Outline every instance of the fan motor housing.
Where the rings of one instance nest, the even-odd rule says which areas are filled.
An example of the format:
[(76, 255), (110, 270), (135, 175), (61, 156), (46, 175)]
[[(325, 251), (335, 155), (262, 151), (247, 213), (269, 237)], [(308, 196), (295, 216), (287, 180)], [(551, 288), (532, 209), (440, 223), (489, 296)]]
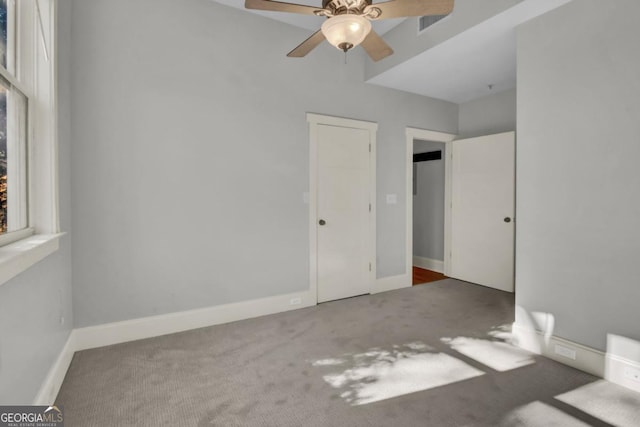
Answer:
[(365, 7), (371, 5), (371, 0), (323, 0), (323, 8), (331, 11), (333, 15), (337, 15), (347, 13), (362, 14)]
[(323, 9), (315, 12), (315, 14), (319, 16), (330, 17), (345, 14), (354, 14), (364, 16), (369, 19), (376, 19), (380, 16), (381, 12), (379, 8), (373, 7), (371, 6), (372, 0), (323, 0)]

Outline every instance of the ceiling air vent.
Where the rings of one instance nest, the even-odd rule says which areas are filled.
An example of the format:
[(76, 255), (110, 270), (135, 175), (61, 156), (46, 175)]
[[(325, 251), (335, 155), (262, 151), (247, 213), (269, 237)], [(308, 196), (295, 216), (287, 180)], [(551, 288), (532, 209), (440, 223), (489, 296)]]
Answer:
[(419, 26), (418, 31), (420, 32), (431, 26), (437, 22), (449, 15), (431, 15), (429, 16), (423, 16), (419, 18)]

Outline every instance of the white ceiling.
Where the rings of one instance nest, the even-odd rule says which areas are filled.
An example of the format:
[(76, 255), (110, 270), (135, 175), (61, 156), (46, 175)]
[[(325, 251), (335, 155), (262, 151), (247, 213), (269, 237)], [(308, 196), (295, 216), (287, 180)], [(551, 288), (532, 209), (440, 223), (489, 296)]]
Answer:
[(369, 83), (441, 99), (460, 104), (480, 97), (516, 87), (516, 27), (533, 18), (567, 3), (572, 0), (525, 0), (507, 10), (384, 72), (368, 80)]
[[(449, 101), (460, 104), (490, 94), (516, 87), (516, 27), (533, 18), (567, 3), (572, 0), (522, 0), (521, 2), (501, 13), (459, 34), (368, 80), (369, 83)], [(325, 18), (288, 13), (256, 11), (252, 10), (247, 12), (259, 14), (286, 23), (313, 31), (318, 29)], [(384, 34), (405, 19), (394, 19), (372, 22), (377, 33)], [(240, 9), (244, 9), (244, 0), (214, 0), (220, 3)], [(289, 0), (287, 1), (313, 6), (319, 5), (321, 0)]]

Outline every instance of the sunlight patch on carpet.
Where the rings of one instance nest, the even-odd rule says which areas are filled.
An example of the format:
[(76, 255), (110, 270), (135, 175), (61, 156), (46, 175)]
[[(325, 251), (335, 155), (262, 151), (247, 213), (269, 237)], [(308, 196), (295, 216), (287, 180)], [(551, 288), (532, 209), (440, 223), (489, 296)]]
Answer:
[(539, 427), (588, 427), (589, 425), (562, 411), (549, 405), (539, 401), (535, 401), (517, 408), (509, 412), (498, 424), (498, 426), (516, 426)]
[(341, 365), (347, 362), (343, 359), (329, 358), (327, 359), (323, 359), (315, 361), (312, 365), (315, 366), (332, 366)]
[(535, 363), (534, 354), (513, 345), (513, 340), (510, 325), (502, 325), (493, 328), (486, 334), (490, 337), (489, 339), (465, 337), (447, 338), (442, 338), (441, 341), (446, 344), (454, 350), (468, 357), (493, 369), (502, 372), (507, 371), (529, 365)]
[(513, 334), (511, 330), (511, 325), (506, 324), (494, 327), (486, 334), (494, 339), (513, 344)]
[(414, 342), (400, 346), (395, 344), (390, 350), (375, 348), (359, 354), (342, 356), (339, 360), (345, 360), (349, 368), (341, 372), (334, 372), (324, 375), (323, 379), (333, 387), (341, 391), (340, 396), (352, 405), (362, 405), (433, 388), (481, 376), (483, 372), (453, 357), (443, 353), (435, 353), (432, 348), (422, 342)]
[(600, 380), (576, 389), (556, 396), (556, 399), (561, 401), (610, 424), (621, 427), (635, 427), (640, 426), (640, 394), (633, 391), (604, 380)]
[(535, 363), (531, 353), (513, 346), (505, 342), (465, 337), (458, 337), (456, 338), (443, 338), (442, 341), (456, 351), (489, 367), (495, 370), (502, 372), (526, 366)]

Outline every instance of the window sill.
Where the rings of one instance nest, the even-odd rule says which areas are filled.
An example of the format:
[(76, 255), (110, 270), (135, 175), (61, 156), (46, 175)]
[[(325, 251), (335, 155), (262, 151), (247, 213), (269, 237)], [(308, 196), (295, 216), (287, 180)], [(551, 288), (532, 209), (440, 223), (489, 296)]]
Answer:
[(59, 249), (59, 239), (64, 233), (58, 234), (42, 235), (34, 235), (16, 242), (0, 247), (0, 286), (24, 271), (54, 252)]

